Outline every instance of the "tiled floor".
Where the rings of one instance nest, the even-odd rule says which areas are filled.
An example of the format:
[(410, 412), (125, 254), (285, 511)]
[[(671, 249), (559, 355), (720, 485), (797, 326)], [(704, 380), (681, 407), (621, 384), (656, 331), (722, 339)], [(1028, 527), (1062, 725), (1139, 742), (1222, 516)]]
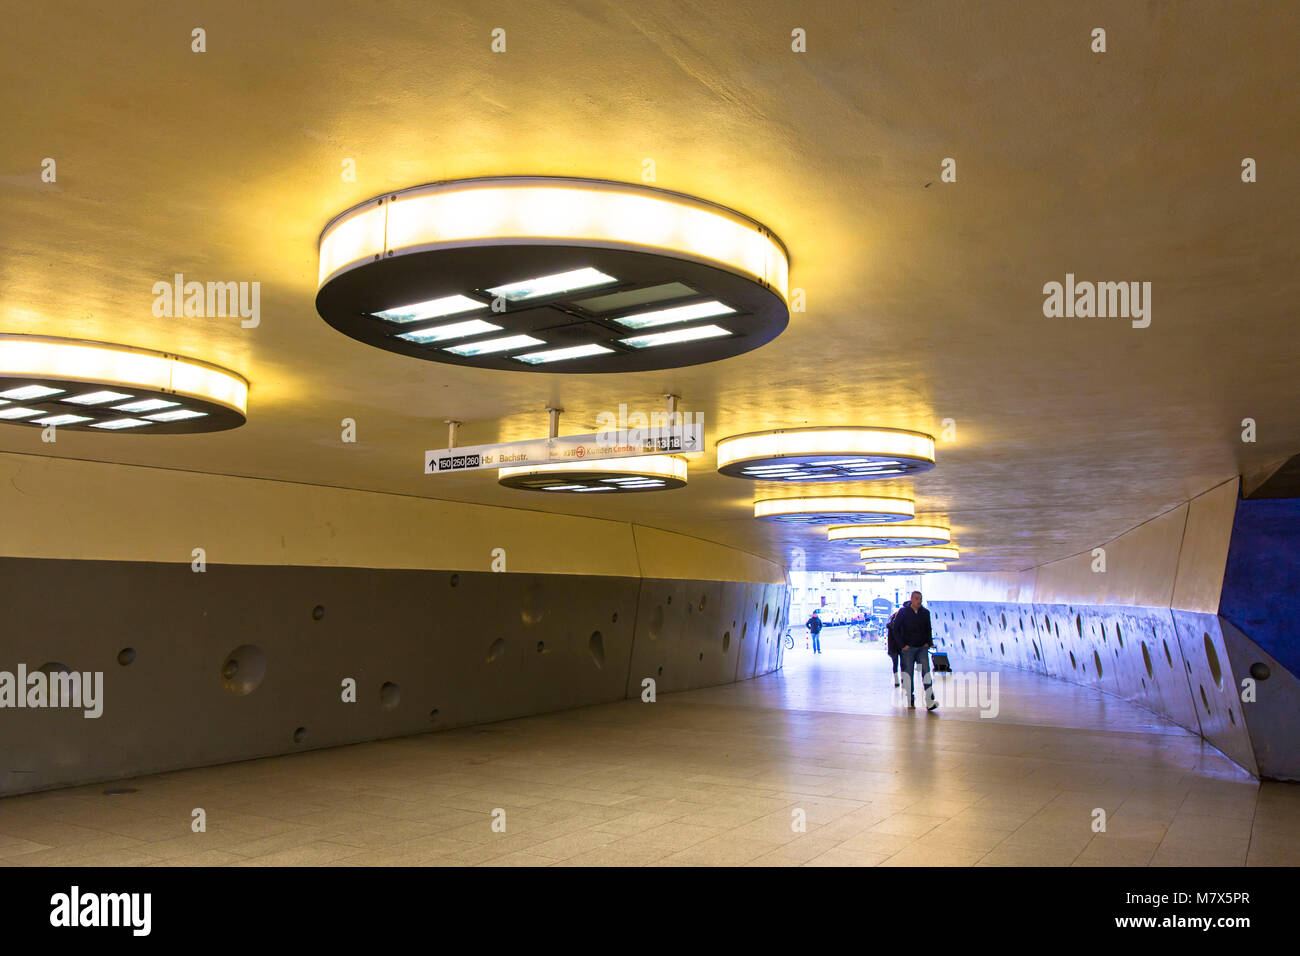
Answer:
[[(1300, 785), (1256, 784), (1199, 739), (1121, 701), (1014, 670), (999, 672), (999, 716), (981, 719), (976, 708), (907, 711), (893, 696), (887, 660), (878, 648), (849, 646), (838, 628), (824, 634), (824, 655), (789, 651), (784, 671), (755, 681), (662, 697), (654, 704), (630, 701), (505, 723), (143, 778), (113, 785), (138, 792), (105, 797), (103, 784), (0, 800), (0, 864), (9, 865), (883, 865), (1294, 865), (1300, 863)], [(191, 811), (206, 811), (207, 832), (191, 833)], [(493, 811), (504, 811), (505, 832), (493, 832)], [(1105, 811), (1105, 832), (1093, 832), (1098, 811)]]

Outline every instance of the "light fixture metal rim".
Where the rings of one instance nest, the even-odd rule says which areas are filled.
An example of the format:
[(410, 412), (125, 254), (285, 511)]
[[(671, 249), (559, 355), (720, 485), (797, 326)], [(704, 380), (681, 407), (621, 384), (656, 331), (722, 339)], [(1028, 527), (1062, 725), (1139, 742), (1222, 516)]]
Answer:
[(909, 435), (935, 441), (933, 436), (917, 430), (879, 426), (834, 425), (824, 426), (796, 426), (774, 429), (764, 429), (730, 435), (716, 441), (715, 446), (730, 441), (753, 437), (791, 433), (799, 433), (835, 431), (882, 432)]
[[(445, 191), (456, 187), (486, 184), (506, 186), (547, 184), (623, 190), (648, 194), (709, 208), (760, 232), (779, 247), (789, 268), (793, 263), (788, 248), (775, 231), (760, 221), (726, 205), (690, 194), (644, 184), (597, 178), (527, 174), (523, 175), (484, 176), (435, 181), (388, 191), (357, 203), (334, 216), (325, 225), (318, 236), (317, 251), (319, 255), (323, 240), (336, 224), (352, 215), (374, 206), (415, 195)], [(439, 244), (437, 248), (452, 248), (452, 246)]]
[(60, 345), (94, 346), (121, 352), (127, 352), (146, 355), (164, 359), (178, 361), (202, 367), (237, 379), (246, 387), (251, 387), (250, 381), (244, 376), (230, 369), (208, 361), (177, 353), (98, 340), (82, 339), (35, 334), (0, 332), (0, 340), (12, 340)]

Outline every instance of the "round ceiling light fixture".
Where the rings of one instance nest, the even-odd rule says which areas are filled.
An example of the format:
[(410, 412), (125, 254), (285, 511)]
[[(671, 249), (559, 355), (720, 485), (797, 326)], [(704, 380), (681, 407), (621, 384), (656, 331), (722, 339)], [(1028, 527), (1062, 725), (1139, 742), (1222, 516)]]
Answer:
[(848, 481), (906, 476), (929, 470), (935, 463), (934, 438), (923, 433), (898, 429), (866, 427), (815, 427), (750, 433), (729, 437), (717, 442), (718, 471), (726, 476), (778, 482)]
[(578, 462), (561, 462), (539, 465), (501, 468), (498, 472), (499, 484), (512, 489), (564, 493), (600, 493), (611, 494), (671, 490), (687, 485), (687, 460), (681, 456), (648, 455), (636, 457)]
[(877, 563), (868, 563), (863, 566), (865, 572), (884, 575), (911, 575), (947, 571), (947, 566), (943, 563), (925, 563), (903, 564)]
[(91, 432), (121, 432), (133, 434), (172, 434), (210, 432), (238, 427), (246, 421), (248, 382), (237, 374), (200, 361), (155, 351), (104, 343), (20, 334), (0, 334), (0, 422)]
[(931, 560), (940, 561), (956, 560), (960, 554), (955, 547), (934, 547), (872, 548), (861, 548), (860, 557), (864, 562), (885, 563), (906, 563)]
[(914, 517), (914, 501), (905, 498), (862, 496), (810, 496), (759, 500), (754, 502), (754, 516), (760, 519), (821, 525), (855, 522), (870, 522), (877, 523), (908, 520)]
[(829, 542), (862, 547), (876, 547), (881, 548), (940, 545), (948, 544), (951, 540), (950, 530), (944, 527), (932, 526), (905, 526), (845, 525), (829, 527), (827, 534)]
[(414, 357), (451, 364), (518, 371), (591, 373), (653, 370), (701, 364), (745, 353), (777, 337), (788, 325), (788, 255), (782, 243), (763, 225), (733, 210), (689, 196), (647, 186), (577, 178), (527, 176), (468, 179), (409, 188), (366, 201), (335, 217), (320, 235), (317, 311), (333, 328), (367, 344)]

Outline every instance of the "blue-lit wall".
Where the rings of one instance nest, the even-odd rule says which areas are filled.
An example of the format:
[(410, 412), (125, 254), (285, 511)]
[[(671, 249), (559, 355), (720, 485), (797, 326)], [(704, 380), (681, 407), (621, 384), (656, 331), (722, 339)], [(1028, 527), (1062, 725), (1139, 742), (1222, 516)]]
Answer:
[(1220, 602), (1220, 614), (1294, 674), (1300, 674), (1300, 498), (1239, 500), (1237, 504)]

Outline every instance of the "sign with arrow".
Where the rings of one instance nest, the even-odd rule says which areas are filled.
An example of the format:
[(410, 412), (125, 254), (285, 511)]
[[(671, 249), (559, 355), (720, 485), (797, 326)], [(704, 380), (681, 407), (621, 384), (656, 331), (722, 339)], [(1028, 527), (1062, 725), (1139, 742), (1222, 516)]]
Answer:
[(590, 434), (534, 439), (512, 442), (427, 450), (424, 459), (424, 474), (444, 474), (464, 471), (549, 464), (664, 454), (698, 456), (704, 452), (703, 424), (690, 424), (603, 431)]

